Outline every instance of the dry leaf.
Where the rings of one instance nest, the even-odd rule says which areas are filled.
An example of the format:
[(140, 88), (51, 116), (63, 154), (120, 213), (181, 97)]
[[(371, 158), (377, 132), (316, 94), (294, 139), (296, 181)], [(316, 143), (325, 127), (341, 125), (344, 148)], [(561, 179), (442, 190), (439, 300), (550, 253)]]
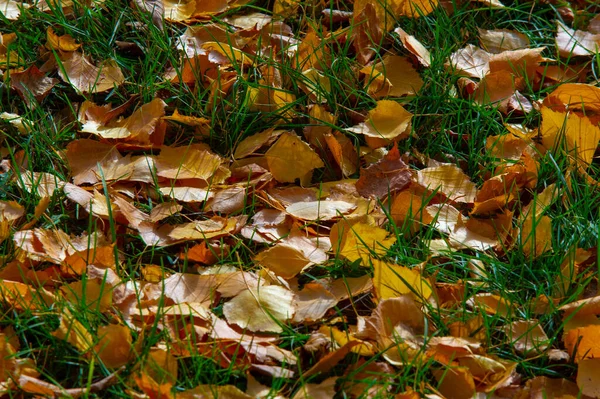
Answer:
[(565, 26), (561, 23), (557, 21), (557, 33), (555, 42), (560, 55), (563, 57), (584, 56), (592, 56), (597, 52), (600, 45), (600, 35), (580, 30), (574, 30)]
[(451, 55), (449, 63), (453, 71), (455, 71), (464, 76), (476, 78), (482, 78), (490, 71), (489, 67), (489, 63), (491, 56), (491, 54), (469, 43), (465, 48), (459, 50)]
[(339, 255), (353, 261), (361, 259), (365, 262), (373, 255), (382, 255), (386, 253), (389, 247), (396, 242), (396, 238), (389, 235), (387, 231), (379, 227), (375, 226), (374, 221), (371, 217), (362, 217), (353, 219), (345, 219), (340, 221), (333, 226), (330, 233), (330, 238), (332, 246), (332, 250), (336, 256)]
[(277, 286), (265, 286), (254, 289), (248, 289), (243, 291), (223, 305), (223, 313), (228, 322), (236, 324), (242, 328), (252, 331), (269, 332), (282, 332), (283, 329), (281, 325), (291, 319), (295, 313), (294, 294), (283, 287)]
[(286, 207), (286, 212), (297, 218), (305, 220), (318, 221), (316, 220), (324, 221), (336, 219), (348, 214), (356, 208), (356, 204), (343, 201), (336, 201), (325, 200), (321, 201), (296, 202)]
[(592, 398), (596, 398), (600, 397), (600, 376), (598, 373), (598, 369), (600, 366), (600, 359), (586, 359), (580, 362), (578, 366), (577, 379), (577, 386), (580, 391), (576, 393), (574, 397), (581, 395), (585, 395)]
[(530, 41), (528, 37), (522, 33), (512, 30), (504, 29), (490, 30), (478, 29), (481, 44), (488, 52), (496, 54), (509, 50), (515, 50), (529, 48), (530, 44)]
[(537, 320), (528, 320), (526, 321), (516, 321), (505, 327), (504, 330), (516, 351), (526, 355), (537, 355), (547, 350), (549, 346), (549, 339)]
[(125, 78), (115, 61), (106, 61), (98, 67), (94, 65), (83, 55), (77, 52), (71, 52), (62, 59), (62, 66), (58, 71), (60, 77), (66, 82), (70, 83), (78, 92), (87, 93), (98, 93), (107, 91), (121, 85), (125, 82)]
[(298, 177), (303, 183), (313, 170), (324, 166), (323, 162), (313, 150), (295, 134), (285, 131), (265, 154), (269, 168), (275, 179), (280, 182), (288, 182), (293, 183)]
[(453, 164), (439, 164), (441, 165), (422, 169), (417, 172), (418, 183), (423, 186), (433, 191), (437, 190), (453, 201), (464, 203), (473, 203), (476, 197), (476, 186), (462, 170)]
[(381, 199), (389, 195), (394, 192), (404, 189), (411, 181), (412, 177), (412, 173), (406, 164), (401, 160), (398, 148), (394, 146), (383, 159), (365, 168), (360, 170), (360, 177), (356, 184), (356, 188), (359, 194), (365, 197), (369, 197), (373, 196), (376, 198)]
[(459, 399), (467, 399), (472, 398), (476, 391), (473, 376), (469, 370), (465, 367), (450, 367), (452, 368), (433, 370), (434, 377), (439, 381), (438, 390), (448, 398)]
[(60, 36), (57, 35), (52, 27), (47, 28), (47, 40), (46, 47), (51, 50), (57, 50), (67, 52), (72, 52), (80, 48), (81, 44), (77, 43), (73, 37), (67, 34)]
[(403, 295), (413, 295), (418, 299), (426, 301), (432, 294), (432, 286), (430, 281), (422, 276), (420, 271), (415, 268), (411, 269), (403, 266), (378, 260), (371, 260), (374, 270), (373, 284), (375, 289), (376, 294), (379, 299), (385, 299), (397, 297)]
[(13, 72), (10, 76), (11, 88), (15, 89), (30, 107), (31, 106), (36, 103), (33, 100), (40, 102), (49, 94), (51, 90), (58, 82), (58, 80), (53, 78), (49, 78), (34, 65), (29, 67), (29, 68), (22, 72)]
[(381, 62), (362, 68), (360, 72), (364, 76), (364, 80), (367, 85), (367, 91), (373, 98), (390, 97), (401, 97), (407, 95), (412, 95), (418, 93), (424, 83), (419, 74), (414, 68), (407, 58), (400, 56), (386, 55)]
[(402, 43), (407, 50), (416, 57), (420, 64), (426, 67), (430, 67), (431, 63), (431, 56), (430, 52), (426, 49), (422, 43), (417, 40), (414, 36), (410, 35), (402, 29), (398, 27), (393, 31), (398, 34)]
[(6, 19), (11, 20), (17, 20), (21, 13), (21, 8), (27, 9), (31, 6), (26, 3), (20, 3), (13, 0), (0, 0), (0, 12)]
[(411, 124), (412, 114), (404, 109), (399, 103), (389, 100), (379, 100), (375, 108), (368, 112), (367, 121), (347, 129), (348, 131), (359, 134), (363, 134), (368, 137), (388, 139), (389, 140), (400, 138), (404, 135)]
[(128, 363), (132, 357), (133, 353), (131, 348), (132, 340), (130, 329), (126, 326), (109, 324), (109, 325), (99, 327), (97, 332), (99, 339), (98, 343), (94, 347), (94, 351), (105, 366), (109, 368), (118, 368)]

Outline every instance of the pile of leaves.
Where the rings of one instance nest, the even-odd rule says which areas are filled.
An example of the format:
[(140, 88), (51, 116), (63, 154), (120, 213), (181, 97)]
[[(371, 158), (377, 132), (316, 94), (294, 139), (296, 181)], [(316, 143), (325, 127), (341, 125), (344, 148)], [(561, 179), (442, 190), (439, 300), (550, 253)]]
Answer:
[[(39, 396), (76, 397), (107, 393), (152, 398), (301, 398), (358, 397), (432, 398), (509, 397), (600, 397), (600, 297), (597, 288), (597, 253), (594, 241), (563, 246), (553, 216), (573, 207), (578, 189), (598, 190), (595, 155), (600, 139), (600, 89), (592, 84), (600, 36), (600, 17), (582, 3), (547, 5), (556, 19), (552, 48), (533, 45), (524, 31), (479, 28), (477, 37), (441, 59), (432, 56), (430, 44), (418, 40), (407, 21), (434, 21), (474, 9), (494, 15), (506, 7), (498, 0), (444, 1), (414, 0), (333, 2), (278, 0), (269, 4), (241, 0), (187, 1), (136, 0), (121, 6), (138, 19), (130, 29), (170, 40), (175, 55), (151, 74), (159, 87), (150, 98), (145, 89), (130, 83), (149, 57), (141, 42), (115, 40), (114, 45), (132, 61), (127, 65), (66, 33), (64, 25), (48, 23), (32, 62), (19, 47), (25, 33), (1, 26), (2, 121), (0, 227), (1, 257), (0, 391), (11, 396), (16, 390)], [(439, 69), (451, 79), (451, 99), (494, 116), (500, 133), (481, 136), (438, 127), (419, 96), (436, 90), (436, 82), (422, 76)], [(26, 3), (0, 0), (1, 19), (16, 22), (52, 14), (74, 23), (82, 12), (114, 13), (103, 1)], [(214, 373), (226, 370), (228, 377), (218, 383), (186, 384), (181, 367), (197, 358), (210, 360)], [(494, 283), (500, 273), (535, 276), (534, 267), (551, 261), (555, 270), (527, 291)], [(444, 136), (467, 154), (465, 158), (424, 146), (430, 135)], [(77, 380), (62, 379), (52, 363), (58, 349), (68, 354), (60, 362), (63, 371), (85, 369)], [(200, 101), (191, 106), (177, 96), (179, 90)], [(48, 126), (63, 126), (67, 136), (59, 140)], [(41, 150), (33, 137), (46, 137), (48, 148)]]

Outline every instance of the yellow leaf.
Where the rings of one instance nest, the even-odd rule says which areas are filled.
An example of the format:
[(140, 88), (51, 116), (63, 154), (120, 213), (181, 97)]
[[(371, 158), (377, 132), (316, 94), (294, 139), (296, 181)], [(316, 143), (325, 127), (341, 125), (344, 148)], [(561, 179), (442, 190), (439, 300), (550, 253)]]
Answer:
[(88, 280), (86, 281), (76, 281), (62, 286), (60, 289), (65, 297), (73, 304), (85, 304), (85, 306), (98, 311), (103, 312), (109, 309), (112, 304), (112, 291), (111, 287), (105, 284), (101, 284), (95, 280)]
[[(371, 76), (376, 79), (368, 86), (368, 92), (376, 98), (381, 96), (400, 97), (407, 95), (412, 95), (418, 93), (424, 83), (419, 74), (406, 57), (390, 55), (383, 57), (382, 62), (378, 63), (373, 66), (374, 71), (367, 77), (371, 80)], [(385, 79), (385, 83), (381, 84), (381, 81), (376, 73), (378, 72)], [(367, 68), (363, 68), (363, 72)]]
[(542, 137), (542, 144), (547, 148), (556, 151), (565, 151), (578, 164), (583, 167), (587, 167), (592, 163), (594, 155), (600, 139), (600, 128), (592, 123), (589, 118), (572, 113), (556, 112), (545, 106), (541, 108), (542, 122), (540, 130)]
[(178, 366), (177, 359), (172, 355), (170, 351), (159, 348), (154, 348), (149, 351), (144, 367), (144, 373), (148, 375), (156, 381), (163, 383), (168, 383), (175, 384), (178, 374)]
[(532, 257), (537, 257), (548, 251), (552, 251), (552, 230), (551, 219), (547, 216), (536, 217), (534, 212), (530, 212), (524, 221), (521, 228), (520, 237), (523, 251), (525, 255)]
[(353, 336), (348, 334), (348, 332), (344, 332), (335, 327), (330, 327), (324, 326), (319, 329), (319, 331), (327, 336), (331, 336), (336, 342), (339, 346), (343, 346), (350, 342), (357, 343), (351, 348), (351, 352), (356, 353), (362, 356), (373, 356), (375, 353), (375, 351), (372, 343), (361, 340)]
[(596, 358), (600, 358), (600, 325), (588, 325), (588, 326), (573, 328), (564, 332), (563, 339), (566, 350), (573, 358), (576, 363), (584, 359)]
[(424, 225), (430, 224), (434, 218), (427, 212), (423, 212), (428, 203), (427, 193), (423, 190), (419, 190), (411, 185), (408, 189), (402, 191), (395, 195), (392, 200), (390, 212), (390, 217), (398, 227), (402, 227), (406, 222), (410, 227), (410, 231), (414, 232)]
[(199, 179), (208, 180), (213, 176), (222, 162), (222, 159), (205, 148), (197, 145), (191, 145), (187, 147), (162, 147), (160, 155), (156, 157), (155, 164), (158, 176), (171, 179)]
[(278, 244), (258, 254), (256, 258), (257, 262), (273, 271), (277, 275), (287, 279), (294, 277), (306, 267), (313, 263), (299, 250), (291, 246), (283, 244)]
[(379, 100), (375, 108), (369, 111), (367, 121), (346, 130), (359, 134), (363, 134), (366, 136), (375, 138), (394, 139), (404, 134), (406, 135), (412, 119), (412, 114), (404, 109), (399, 103), (391, 100)]
[(303, 178), (313, 170), (324, 166), (324, 164), (317, 154), (303, 141), (296, 135), (290, 132), (284, 132), (277, 141), (265, 154), (269, 168), (273, 176), (277, 181), (293, 183), (298, 178)]
[(58, 329), (51, 333), (56, 338), (66, 341), (75, 347), (82, 354), (87, 352), (92, 348), (94, 340), (92, 334), (85, 328), (83, 324), (76, 319), (69, 309), (64, 309), (60, 317), (60, 323)]
[(354, 174), (358, 170), (359, 160), (358, 154), (353, 142), (346, 136), (339, 132), (335, 132), (332, 134), (328, 134), (324, 136), (325, 141), (335, 160), (341, 170), (344, 177)]
[(549, 94), (547, 98), (553, 105), (557, 101), (562, 104), (571, 111), (579, 112), (582, 117), (584, 110), (586, 114), (600, 112), (600, 88), (588, 84), (566, 83), (561, 85), (551, 93)]
[(67, 35), (58, 36), (54, 31), (52, 27), (47, 28), (47, 40), (46, 47), (50, 49), (65, 51), (69, 52), (77, 50), (82, 45), (76, 42), (71, 35), (65, 34)]
[(94, 347), (94, 351), (105, 366), (109, 368), (118, 368), (128, 363), (133, 357), (132, 346), (132, 336), (129, 328), (125, 326), (109, 324), (98, 328), (98, 333), (99, 341)]
[(396, 238), (392, 236), (385, 230), (376, 226), (373, 218), (369, 216), (352, 219), (345, 219), (340, 221), (333, 226), (330, 233), (330, 238), (334, 254), (339, 255), (353, 261), (360, 259), (364, 261), (362, 266), (368, 266), (367, 262), (371, 255), (384, 255), (392, 244), (396, 243)]
[(246, 157), (252, 154), (257, 150), (275, 140), (284, 131), (271, 128), (258, 133), (257, 133), (242, 140), (237, 146), (234, 153), (234, 158), (238, 159)]
[(403, 16), (415, 18), (431, 13), (437, 6), (439, 0), (392, 0), (392, 7), (394, 7), (394, 13), (398, 16)]
[(373, 259), (372, 262), (374, 270), (373, 284), (378, 298), (383, 299), (398, 297), (405, 294), (413, 295), (426, 301), (432, 295), (432, 286), (430, 281), (422, 276), (418, 270), (391, 263)]
[(433, 371), (434, 376), (439, 383), (438, 390), (446, 397), (456, 399), (468, 399), (473, 397), (476, 392), (475, 387), (475, 383), (472, 375), (468, 368), (464, 367), (453, 367), (445, 370), (439, 369)]

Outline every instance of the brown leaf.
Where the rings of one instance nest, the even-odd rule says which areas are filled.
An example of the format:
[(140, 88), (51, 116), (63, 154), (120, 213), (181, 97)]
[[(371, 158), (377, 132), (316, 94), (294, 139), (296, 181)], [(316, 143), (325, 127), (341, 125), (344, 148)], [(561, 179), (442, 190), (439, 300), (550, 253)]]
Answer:
[(109, 368), (118, 368), (128, 363), (134, 355), (131, 348), (132, 340), (130, 329), (126, 326), (109, 324), (109, 325), (99, 327), (97, 332), (99, 339), (98, 343), (94, 347), (94, 351), (105, 366)]
[(76, 52), (71, 52), (62, 59), (62, 67), (58, 71), (59, 75), (64, 81), (70, 83), (78, 92), (87, 93), (98, 93), (110, 90), (124, 83), (125, 78), (115, 61), (112, 60), (106, 61), (99, 66), (95, 66), (80, 53)]
[(583, 56), (591, 56), (597, 52), (600, 45), (600, 34), (593, 34), (589, 32), (578, 30), (574, 30), (565, 26), (561, 23), (557, 21), (557, 34), (555, 40), (556, 46), (559, 52), (560, 56), (564, 57)]
[(420, 64), (426, 67), (430, 67), (431, 63), (431, 56), (430, 52), (426, 49), (422, 43), (417, 40), (414, 36), (410, 35), (402, 29), (398, 27), (393, 31), (398, 34), (402, 43), (407, 50), (416, 57)]
[(481, 44), (484, 48), (491, 53), (498, 54), (508, 50), (515, 50), (529, 48), (530, 44), (530, 41), (528, 37), (522, 33), (513, 30), (503, 29), (492, 30), (478, 29)]
[(453, 70), (464, 76), (476, 78), (483, 78), (489, 71), (489, 63), (491, 56), (491, 54), (469, 43), (465, 48), (459, 50), (450, 56), (449, 64)]
[(412, 173), (406, 164), (401, 160), (399, 151), (396, 144), (382, 160), (372, 164), (366, 168), (361, 168), (360, 177), (356, 184), (356, 188), (359, 194), (365, 197), (369, 197), (373, 196), (379, 199), (382, 199), (392, 193), (404, 189), (411, 181), (412, 177)]
[(11, 87), (18, 92), (20, 96), (24, 99), (27, 105), (31, 107), (36, 103), (33, 100), (40, 102), (49, 94), (51, 90), (58, 82), (58, 80), (53, 78), (49, 78), (34, 65), (29, 67), (29, 68), (22, 72), (13, 72), (10, 76)]

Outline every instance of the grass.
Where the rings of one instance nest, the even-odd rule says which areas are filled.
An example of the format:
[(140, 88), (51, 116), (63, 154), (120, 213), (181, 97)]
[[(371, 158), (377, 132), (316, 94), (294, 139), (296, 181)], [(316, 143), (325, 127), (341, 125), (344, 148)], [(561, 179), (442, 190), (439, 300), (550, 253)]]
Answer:
[[(8, 122), (0, 122), (3, 155), (27, 174), (50, 172), (67, 181), (71, 173), (61, 153), (68, 143), (83, 136), (78, 132), (77, 109), (82, 100), (117, 106), (135, 96), (137, 106), (159, 97), (166, 101), (168, 114), (177, 109), (181, 114), (211, 119), (209, 135), (204, 141), (218, 154), (230, 158), (241, 140), (270, 127), (301, 133), (310, 120), (306, 108), (312, 101), (302, 88), (307, 78), (294, 68), (299, 59), (290, 57), (278, 64), (292, 100), (284, 109), (256, 111), (248, 102), (248, 93), (264, 86), (265, 70), (251, 67), (249, 73), (237, 79), (229, 93), (218, 101), (201, 85), (174, 84), (162, 76), (168, 67), (180, 70), (185, 60), (176, 45), (186, 26), (165, 21), (163, 31), (153, 24), (152, 17), (121, 0), (110, 0), (91, 8), (75, 2), (69, 15), (60, 6), (43, 13), (34, 7), (22, 10), (21, 18), (10, 22), (0, 15), (0, 34), (17, 33), (17, 40), (7, 48), (19, 56), (15, 67), (24, 68), (59, 60), (57, 53), (42, 49), (48, 27), (74, 38), (92, 60), (114, 59), (126, 76), (126, 84), (103, 93), (81, 95), (62, 79), (39, 105), (31, 108), (8, 86), (11, 72), (5, 69), (5, 84), (0, 86), (0, 108), (32, 122), (25, 134)], [(468, 43), (478, 45), (478, 29), (513, 29), (528, 35), (533, 47), (545, 46), (544, 56), (560, 60), (554, 45), (555, 20), (561, 18), (552, 5), (508, 0), (506, 9), (494, 9), (481, 5), (455, 5), (451, 16), (440, 8), (421, 18), (400, 18), (394, 23), (427, 45), (432, 55), (431, 67), (418, 70), (426, 84), (415, 96), (402, 100), (413, 116), (411, 137), (398, 143), (402, 153), (408, 153), (412, 168), (424, 167), (413, 154), (419, 153), (436, 160), (459, 164), (480, 188), (497, 164), (485, 151), (486, 138), (505, 133), (505, 123), (521, 123), (532, 128), (539, 125), (540, 116), (537, 110), (525, 116), (504, 115), (491, 106), (481, 106), (456, 94), (457, 76), (444, 65), (451, 54)], [(526, 194), (531, 197), (553, 183), (565, 194), (549, 208), (553, 234), (553, 251), (533, 259), (514, 249), (500, 254), (462, 250), (433, 258), (427, 242), (441, 236), (430, 226), (413, 233), (409, 224), (385, 226), (398, 239), (385, 256), (402, 266), (424, 263), (424, 271), (441, 283), (464, 283), (465, 299), (478, 293), (496, 293), (514, 306), (514, 316), (524, 319), (538, 318), (554, 345), (560, 347), (563, 322), (557, 309), (538, 315), (526, 306), (541, 295), (553, 296), (561, 267), (575, 248), (595, 249), (600, 239), (598, 224), (599, 191), (579, 176), (565, 176), (569, 160), (563, 156), (547, 153), (540, 158), (537, 185)], [(120, 315), (88, 306), (84, 297), (72, 302), (58, 297), (55, 303), (40, 303), (38, 310), (17, 310), (9, 303), (3, 304), (0, 320), (2, 332), (18, 341), (18, 351), (7, 358), (31, 359), (44, 380), (66, 387), (84, 387), (114, 372), (93, 355), (83, 355), (77, 347), (55, 336), (62, 310), (70, 308), (74, 319), (94, 336), (101, 326), (118, 322)], [(55, 193), (35, 227), (60, 230), (76, 235), (101, 230), (119, 244), (117, 253), (125, 260), (117, 272), (125, 281), (134, 282), (143, 278), (142, 267), (157, 264), (165, 275), (175, 272), (194, 272), (195, 268), (182, 255), (193, 243), (162, 248), (146, 246), (136, 232), (117, 224), (113, 217), (103, 221), (88, 215), (83, 209), (65, 200), (64, 193)], [(243, 390), (249, 385), (243, 350), (238, 347), (229, 368), (218, 362), (219, 354), (188, 352), (172, 343), (158, 318), (149, 321), (143, 333), (133, 331), (137, 358), (118, 371), (118, 381), (101, 394), (89, 393), (85, 397), (130, 397), (131, 376), (147, 366), (157, 345), (166, 345), (179, 369), (173, 391), (180, 392), (205, 384), (232, 384)], [(356, 124), (356, 114), (374, 107), (375, 103), (356, 74), (359, 65), (350, 42), (327, 40), (330, 29), (336, 25), (309, 7), (287, 20), (297, 38), (312, 29), (334, 61), (321, 71), (331, 88), (321, 93), (338, 119), (331, 127), (347, 135), (358, 148), (365, 141), (344, 129)], [(304, 383), (318, 383), (332, 375), (340, 376), (338, 386), (356, 383), (374, 384), (374, 378), (386, 382), (376, 397), (418, 388), (430, 393), (438, 385), (432, 375), (433, 360), (408, 359), (409, 366), (387, 373), (374, 366), (386, 360), (379, 354), (366, 360), (351, 352), (329, 375), (297, 379), (271, 378), (252, 373), (261, 383), (271, 388), (271, 398), (281, 389), (288, 394), (301, 389)], [(577, 369), (574, 363), (553, 363), (545, 356), (526, 358), (518, 354), (499, 330), (506, 323), (504, 318), (480, 312), (488, 354), (518, 363), (517, 371), (528, 378), (541, 376), (573, 378)], [(315, 330), (312, 326), (286, 325), (278, 346), (301, 356), (303, 371), (315, 364), (317, 357), (302, 349)], [(336, 258), (300, 276), (301, 283), (327, 278), (359, 277), (369, 271), (358, 264)], [(428, 304), (431, 337), (448, 335), (451, 322), (465, 321), (474, 315), (465, 304), (447, 309)], [(27, 221), (31, 221), (40, 197), (24, 189), (12, 172), (0, 176), (0, 200), (16, 200), (26, 208)], [(266, 246), (235, 237), (230, 243), (232, 249), (217, 263), (255, 271), (254, 255)], [(375, 305), (368, 294), (339, 304), (327, 320), (339, 327), (347, 327), (346, 322), (369, 314)], [(597, 288), (598, 266), (593, 258), (590, 267), (566, 287), (563, 304)], [(165, 143), (181, 145), (200, 141), (192, 128), (174, 124)], [(213, 18), (212, 23), (242, 12), (270, 12), (274, 2), (257, 0)], [(407, 55), (395, 34), (373, 45), (379, 50), (378, 58), (388, 50)], [(341, 178), (331, 159), (325, 159), (326, 166), (313, 176), (313, 183)], [(18, 256), (12, 238), (0, 242), (1, 261), (7, 265)], [(252, 216), (265, 202), (253, 195), (240, 214)], [(144, 211), (167, 199), (157, 193), (135, 204)], [(185, 206), (180, 222), (205, 214), (202, 206)], [(536, 90), (529, 84), (524, 94), (533, 100), (543, 99), (554, 87)], [(474, 259), (485, 264), (485, 273), (475, 276), (469, 266)], [(259, 66), (276, 62), (268, 53), (258, 57)], [(127, 42), (142, 52), (119, 50), (118, 42)], [(35, 266), (38, 275), (53, 268), (48, 261)], [(351, 11), (351, 3), (331, 2), (330, 7)], [(109, 181), (98, 185), (99, 191), (108, 194)], [(593, 164), (589, 174), (598, 177), (598, 166)], [(241, 75), (242, 64), (230, 67)], [(213, 310), (222, 315), (222, 301)], [(593, 70), (597, 70), (598, 55), (593, 58)], [(182, 318), (184, 329), (194, 324)], [(344, 374), (348, 365), (357, 366)], [(188, 350), (198, 343), (188, 342)]]

